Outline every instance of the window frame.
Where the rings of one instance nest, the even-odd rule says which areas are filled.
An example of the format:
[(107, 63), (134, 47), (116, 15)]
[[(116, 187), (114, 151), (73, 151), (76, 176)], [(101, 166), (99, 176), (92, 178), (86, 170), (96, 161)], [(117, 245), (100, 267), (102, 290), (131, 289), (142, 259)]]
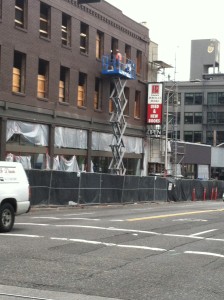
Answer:
[(68, 103), (69, 101), (69, 88), (70, 72), (69, 68), (62, 66), (60, 66), (60, 70), (59, 87), (59, 95), (58, 101), (61, 103)]
[(101, 98), (102, 92), (102, 83), (101, 78), (97, 77), (95, 79), (94, 99), (94, 110), (102, 110), (102, 102)]
[(134, 110), (134, 118), (136, 119), (140, 119), (141, 115), (141, 91), (137, 90), (135, 92)]
[(78, 90), (77, 101), (77, 106), (78, 108), (82, 108), (86, 107), (87, 90), (87, 74), (82, 72), (79, 72)]
[(71, 16), (65, 13), (62, 13), (62, 17), (61, 32), (61, 39), (62, 45), (67, 47), (71, 47)]
[[(27, 0), (15, 0), (15, 20), (14, 18), (15, 26), (16, 28), (25, 29), (27, 28)], [(2, 13), (2, 4), (0, 4), (1, 6), (0, 8)], [(21, 14), (20, 18), (19, 16), (18, 18), (18, 14)]]
[(26, 54), (15, 50), (14, 53), (13, 67), (12, 78), (12, 92), (15, 93), (25, 94), (26, 72)]
[(104, 33), (98, 30), (97, 29), (96, 36), (96, 59), (101, 59), (104, 51)]
[[(41, 38), (43, 38), (50, 39), (51, 35), (51, 7), (45, 3), (44, 2), (40, 2), (40, 17), (39, 34)], [(45, 23), (45, 26), (41, 26), (44, 25)]]
[(89, 25), (83, 22), (80, 22), (80, 53), (82, 54), (86, 54), (86, 56), (89, 52)]
[[(37, 85), (37, 98), (40, 99), (48, 99), (49, 94), (49, 62), (45, 60), (41, 59), (39, 59), (38, 66)], [(45, 89), (40, 89), (43, 87)]]

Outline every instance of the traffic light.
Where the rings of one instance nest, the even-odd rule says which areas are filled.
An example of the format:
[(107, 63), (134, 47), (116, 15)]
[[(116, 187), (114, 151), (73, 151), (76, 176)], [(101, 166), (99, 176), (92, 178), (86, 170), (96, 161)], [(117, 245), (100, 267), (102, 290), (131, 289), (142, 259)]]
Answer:
[(96, 3), (102, 1), (100, 0), (77, 0), (77, 4), (79, 5), (80, 4)]

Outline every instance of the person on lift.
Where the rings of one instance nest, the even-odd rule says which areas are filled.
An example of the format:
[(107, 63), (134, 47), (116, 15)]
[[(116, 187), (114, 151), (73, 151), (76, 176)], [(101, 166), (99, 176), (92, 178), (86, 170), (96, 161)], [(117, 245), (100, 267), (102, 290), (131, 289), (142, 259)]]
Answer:
[(119, 68), (120, 68), (120, 65), (122, 61), (122, 56), (119, 50), (117, 48), (115, 57), (116, 61), (116, 67)]

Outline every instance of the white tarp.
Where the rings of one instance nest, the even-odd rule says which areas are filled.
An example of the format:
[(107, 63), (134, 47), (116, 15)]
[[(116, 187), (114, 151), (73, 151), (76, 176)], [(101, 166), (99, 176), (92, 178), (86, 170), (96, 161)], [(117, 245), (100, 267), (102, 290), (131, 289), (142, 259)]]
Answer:
[(31, 169), (31, 156), (15, 156), (15, 161), (18, 162), (19, 162), (23, 165), (24, 169)]
[(66, 159), (62, 156), (55, 156), (53, 160), (53, 170), (61, 171), (72, 172), (80, 172), (80, 170), (77, 161), (76, 157), (74, 156), (69, 160)]
[(87, 132), (86, 130), (76, 129), (61, 127), (56, 127), (55, 130), (55, 146), (61, 148), (61, 147), (85, 149), (87, 149)]
[[(92, 135), (92, 150), (105, 151), (110, 151), (111, 153), (111, 148), (110, 146), (112, 142), (113, 136), (112, 134), (97, 132), (93, 132)], [(143, 139), (141, 138), (136, 137), (124, 136), (123, 139), (125, 147), (126, 152), (129, 153), (134, 153), (138, 154), (143, 153)]]
[(6, 141), (7, 141), (15, 134), (20, 134), (27, 140), (31, 143), (35, 145), (44, 146), (48, 146), (48, 142), (49, 130), (47, 125), (38, 124), (22, 122), (20, 121), (16, 121), (8, 120), (7, 123), (6, 137)]
[(198, 165), (198, 179), (201, 179), (205, 180), (209, 179), (209, 166), (207, 165)]

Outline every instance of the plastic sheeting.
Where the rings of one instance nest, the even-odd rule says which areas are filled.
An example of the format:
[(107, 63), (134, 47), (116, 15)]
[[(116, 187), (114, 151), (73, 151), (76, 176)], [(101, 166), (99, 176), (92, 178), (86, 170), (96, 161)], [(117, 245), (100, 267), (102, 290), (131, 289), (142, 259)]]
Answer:
[(32, 144), (42, 146), (48, 146), (48, 139), (49, 133), (48, 126), (39, 124), (29, 123), (18, 121), (7, 120), (6, 139), (7, 142), (14, 134), (20, 134), (27, 140)]
[(17, 156), (10, 153), (6, 156), (6, 157), (5, 161), (14, 162), (12, 161), (20, 162), (23, 166), (24, 169), (31, 169), (31, 156)]
[(87, 149), (87, 132), (86, 130), (76, 129), (61, 127), (56, 127), (55, 130), (55, 146), (60, 148), (63, 147), (72, 148)]
[[(72, 172), (80, 172), (80, 170), (77, 161), (76, 157), (74, 156), (69, 160), (66, 159), (62, 156), (55, 156), (53, 160), (53, 170), (61, 171)], [(48, 162), (47, 164), (49, 167), (49, 162)], [(49, 161), (49, 158), (48, 156), (48, 161)]]
[[(111, 152), (111, 148), (110, 146), (112, 142), (113, 136), (114, 135), (106, 133), (98, 132), (94, 132), (93, 130), (92, 135), (92, 150), (104, 151), (108, 151)], [(127, 153), (134, 153), (139, 154), (143, 153), (143, 139), (141, 138), (135, 137), (125, 136), (123, 137), (125, 148)]]
[(20, 162), (23, 166), (24, 169), (31, 169), (31, 156), (15, 156), (15, 160), (16, 162)]

